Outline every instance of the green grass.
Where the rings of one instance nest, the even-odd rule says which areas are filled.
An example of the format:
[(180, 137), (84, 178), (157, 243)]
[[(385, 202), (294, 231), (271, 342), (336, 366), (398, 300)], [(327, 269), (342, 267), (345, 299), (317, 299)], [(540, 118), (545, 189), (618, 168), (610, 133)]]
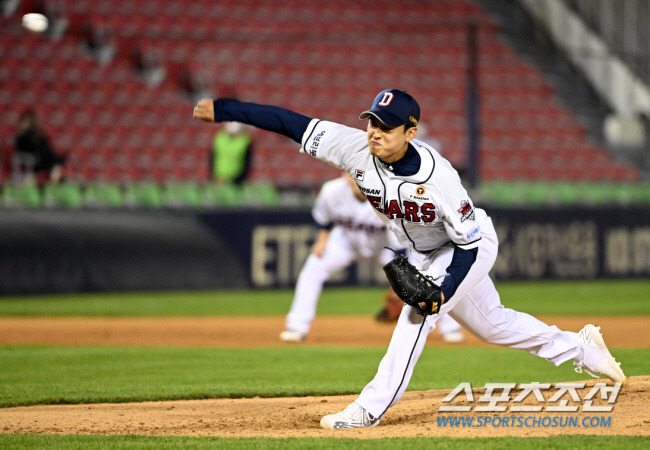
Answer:
[(637, 315), (650, 314), (650, 283), (646, 280), (592, 280), (590, 281), (550, 281), (528, 282), (506, 282), (496, 283), (503, 304), (509, 307), (532, 314), (575, 315), (593, 314), (610, 315)]
[[(384, 347), (344, 348), (306, 346), (257, 349), (100, 347), (80, 346), (3, 346), (0, 353), (0, 407), (36, 404), (114, 402), (185, 399), (355, 394), (371, 379), (385, 351)], [(254, 448), (288, 449), (301, 448), (391, 448), (491, 449), (602, 448), (624, 449), (649, 448), (650, 439), (633, 437), (560, 436), (551, 438), (477, 438), (470, 439), (424, 438), (365, 440), (324, 438), (265, 439), (261, 438), (239, 439), (207, 437), (84, 436), (14, 435), (0, 434), (0, 448), (221, 448), (245, 449)], [(0, 297), (0, 315), (167, 316), (248, 315), (252, 310), (259, 315), (284, 315), (288, 310), (293, 292), (289, 289), (279, 290), (89, 294), (16, 297)], [(456, 348), (428, 346), (419, 361), (408, 390), (454, 388), (462, 381), (470, 381), (475, 388), (489, 382), (570, 381), (586, 379), (584, 374), (575, 374), (570, 363), (557, 367), (526, 353), (499, 348)], [(497, 282), (503, 305), (534, 314), (613, 315), (619, 314), (650, 315), (650, 284), (645, 280), (615, 281)], [(373, 314), (380, 306), (384, 288), (330, 288), (325, 288), (319, 307), (319, 314)], [(650, 349), (618, 349), (612, 350), (629, 376), (650, 374)]]
[[(186, 399), (357, 394), (373, 376), (384, 352), (384, 348), (288, 347), (256, 349), (79, 347), (10, 346), (0, 348), (0, 367), (11, 369), (0, 371), (0, 406), (40, 404), (111, 402)], [(499, 348), (456, 348), (430, 346), (424, 349), (408, 390), (423, 390), (456, 387), (462, 380), (480, 388), (487, 382), (568, 381), (585, 379), (585, 374), (574, 373), (572, 364), (566, 363), (558, 368), (542, 359), (521, 351)], [(614, 354), (622, 362), (627, 375), (650, 374), (650, 349), (615, 349)]]
[(180, 437), (163, 436), (159, 437), (141, 436), (77, 436), (39, 435), (0, 435), (0, 446), (4, 449), (47, 448), (77, 449), (82, 448), (123, 449), (157, 449), (161, 448), (170, 449), (276, 449), (280, 450), (295, 449), (321, 449), (342, 448), (365, 449), (435, 449), (446, 450), (455, 449), (518, 450), (524, 447), (528, 450), (555, 449), (599, 448), (628, 450), (645, 449), (650, 445), (650, 438), (645, 437), (563, 436), (548, 438), (478, 438), (463, 439), (426, 437), (422, 438), (354, 439), (340, 438), (281, 438), (276, 439), (254, 438)]
[[(66, 315), (137, 316), (148, 315), (159, 316), (248, 315), (252, 312), (257, 315), (285, 315), (289, 308), (293, 293), (290, 289), (276, 290), (256, 290), (179, 292), (113, 293), (12, 297), (0, 297), (0, 315)], [(503, 305), (532, 314), (570, 314), (574, 315), (595, 314), (612, 315), (635, 314), (650, 314), (650, 283), (646, 280), (622, 280), (618, 281), (555, 281), (533, 282), (497, 282)], [(331, 287), (324, 289), (317, 313), (326, 315), (347, 314), (372, 314), (378, 310), (385, 288), (380, 287), (364, 288), (348, 288)]]

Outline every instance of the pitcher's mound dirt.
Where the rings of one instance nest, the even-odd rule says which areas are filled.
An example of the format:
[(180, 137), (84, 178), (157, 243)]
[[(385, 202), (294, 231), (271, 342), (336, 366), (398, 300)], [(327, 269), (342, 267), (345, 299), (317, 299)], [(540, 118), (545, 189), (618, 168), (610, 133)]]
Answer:
[[(582, 400), (576, 412), (548, 412), (534, 413), (510, 412), (511, 401), (506, 412), (492, 413), (439, 413), (438, 409), (450, 390), (407, 392), (401, 401), (388, 412), (377, 427), (365, 429), (325, 430), (318, 428), (321, 416), (344, 409), (356, 396), (231, 399), (108, 404), (38, 406), (0, 409), (0, 433), (86, 434), (191, 435), (234, 437), (322, 437), (327, 436), (365, 438), (433, 436), (463, 437), (532, 436), (556, 436), (561, 434), (618, 435), (650, 436), (650, 377), (632, 377), (621, 389), (611, 412), (584, 412), (584, 399), (597, 380), (588, 381), (585, 388), (577, 391)], [(438, 424), (439, 417), (473, 418), (475, 424), (486, 422), (486, 416), (492, 420), (488, 426), (445, 427)], [(607, 406), (607, 402), (596, 396), (593, 406)], [(485, 393), (485, 389), (474, 389), (475, 400)], [(575, 417), (575, 426), (559, 426), (568, 423), (571, 417)], [(523, 404), (540, 405), (528, 398)], [(550, 403), (547, 398), (546, 408), (559, 402)]]

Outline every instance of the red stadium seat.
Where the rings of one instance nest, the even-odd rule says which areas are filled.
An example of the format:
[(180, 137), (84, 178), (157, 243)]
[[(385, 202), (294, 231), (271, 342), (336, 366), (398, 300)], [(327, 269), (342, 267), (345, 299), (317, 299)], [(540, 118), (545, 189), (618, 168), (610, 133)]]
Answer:
[[(0, 48), (4, 49), (0, 80), (11, 79), (10, 83), (0, 83), (0, 103), (6, 122), (12, 122), (21, 110), (39, 102), (45, 122), (74, 156), (70, 170), (80, 170), (80, 179), (118, 179), (125, 182), (146, 178), (180, 180), (208, 176), (207, 154), (215, 129), (191, 120), (192, 99), (181, 93), (177, 81), (182, 69), (189, 69), (213, 95), (234, 95), (244, 100), (279, 104), (308, 114), (364, 128), (357, 115), (377, 91), (388, 86), (402, 86), (419, 97), (430, 136), (437, 139), (446, 158), (463, 162), (467, 144), (466, 19), (472, 16), (479, 24), (480, 51), (479, 70), (482, 176), (488, 179), (517, 179), (636, 180), (639, 176), (635, 168), (616, 164), (603, 148), (587, 142), (585, 130), (571, 113), (554, 99), (552, 87), (537, 69), (525, 62), (497, 36), (497, 26), (472, 0), (412, 2), (406, 10), (400, 2), (381, 2), (381, 14), (345, 0), (314, 0), (295, 8), (280, 0), (261, 2), (253, 0), (152, 0), (147, 2), (100, 0), (85, 2), (63, 1), (76, 31), (85, 20), (105, 26), (118, 51), (113, 61), (104, 65), (91, 58), (79, 45), (77, 33), (69, 32), (56, 42), (13, 29), (0, 34)], [(252, 175), (285, 186), (312, 186), (336, 175), (337, 170), (298, 154), (296, 145), (285, 138), (256, 130)], [(130, 68), (129, 50), (138, 44), (149, 54), (160, 54), (168, 75), (159, 86), (150, 86)], [(394, 21), (406, 19), (413, 27), (387, 35), (376, 30), (394, 29)], [(119, 163), (108, 160), (117, 153)]]

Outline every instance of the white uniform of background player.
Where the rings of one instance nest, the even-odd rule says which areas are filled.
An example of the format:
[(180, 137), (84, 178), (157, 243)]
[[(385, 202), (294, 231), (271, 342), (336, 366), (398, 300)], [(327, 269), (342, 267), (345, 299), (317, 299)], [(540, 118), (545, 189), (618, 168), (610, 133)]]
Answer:
[(488, 343), (525, 350), (556, 365), (573, 360), (577, 370), (603, 375), (614, 381), (625, 382), (625, 375), (609, 352), (597, 327), (586, 325), (579, 333), (563, 331), (555, 326), (550, 326), (531, 316), (505, 307), (501, 304), (498, 292), (488, 274), (498, 255), (498, 239), (491, 220), (484, 210), (475, 208), (456, 171), (435, 149), (416, 139), (420, 110), (416, 101), (404, 91), (389, 89), (378, 94), (370, 110), (363, 112), (359, 117), (369, 119), (366, 132), (336, 123), (315, 119), (278, 107), (239, 102), (227, 99), (202, 99), (195, 108), (193, 117), (206, 121), (236, 120), (285, 135), (301, 142), (301, 151), (345, 170), (357, 183), (364, 194), (402, 245), (410, 249), (417, 268), (439, 283), (446, 300), (438, 314), (421, 316), (410, 305), (403, 308), (386, 353), (375, 376), (365, 387), (357, 399), (341, 412), (324, 416), (320, 422), (323, 428), (343, 428), (375, 426), (391, 405), (399, 401), (409, 382), (428, 335), (435, 329), (441, 317), (449, 313), (466, 329)]
[[(385, 225), (361, 192), (353, 179), (346, 175), (324, 183), (316, 199), (312, 212), (312, 216), (321, 229), (298, 278), (291, 308), (286, 319), (286, 329), (280, 335), (280, 339), (286, 342), (301, 342), (309, 332), (316, 313), (317, 305), (324, 283), (336, 272), (361, 259), (373, 259), (383, 266), (396, 256), (390, 249), (399, 250), (403, 248), (392, 233), (388, 231)], [(460, 342), (463, 338), (460, 325), (447, 315), (439, 321), (438, 328), (446, 342)]]

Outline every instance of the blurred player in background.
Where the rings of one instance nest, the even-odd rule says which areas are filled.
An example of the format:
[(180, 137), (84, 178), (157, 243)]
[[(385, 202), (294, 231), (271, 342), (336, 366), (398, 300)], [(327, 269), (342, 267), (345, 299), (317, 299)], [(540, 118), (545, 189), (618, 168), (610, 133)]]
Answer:
[[(388, 231), (352, 178), (345, 174), (339, 178), (327, 182), (322, 186), (311, 213), (320, 231), (298, 278), (292, 305), (286, 320), (286, 328), (280, 335), (281, 340), (287, 342), (301, 342), (307, 336), (316, 313), (317, 304), (324, 284), (333, 274), (360, 259), (372, 259), (385, 266), (395, 255), (390, 249), (398, 250), (403, 249), (392, 233)], [(390, 288), (385, 299), (387, 304), (380, 314), (379, 319), (385, 321), (396, 321), (401, 311), (403, 303)], [(445, 341), (450, 343), (461, 342), (464, 338), (460, 325), (449, 316), (445, 316), (440, 331)]]

